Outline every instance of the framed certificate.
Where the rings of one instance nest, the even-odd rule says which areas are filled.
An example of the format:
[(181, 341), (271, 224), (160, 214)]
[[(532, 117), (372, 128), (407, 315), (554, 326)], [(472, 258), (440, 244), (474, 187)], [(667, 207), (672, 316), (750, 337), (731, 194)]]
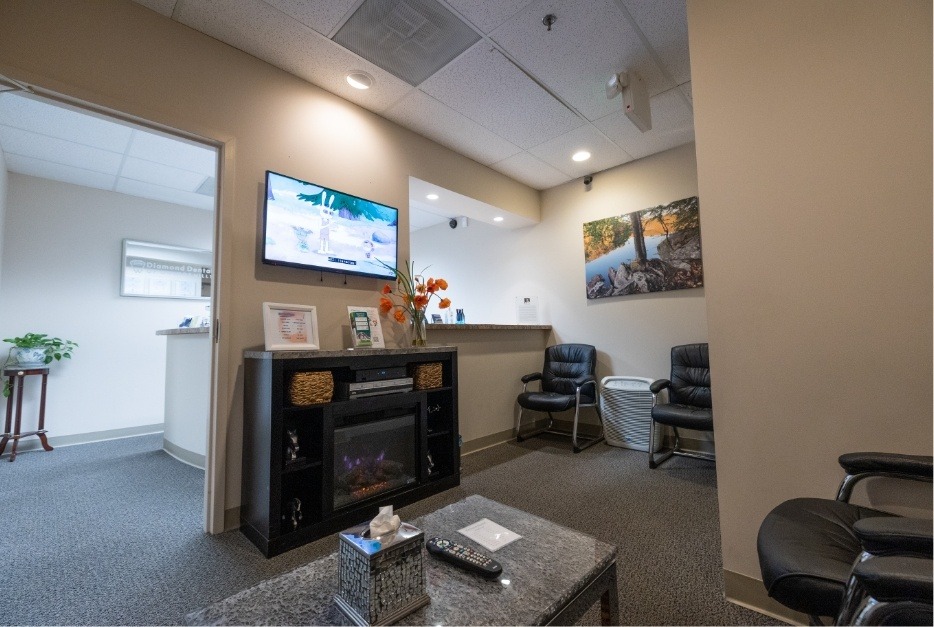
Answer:
[(263, 314), (265, 341), (265, 350), (269, 351), (282, 350), (319, 350), (319, 344), (318, 327), (315, 306), (281, 304), (265, 302), (263, 306)]

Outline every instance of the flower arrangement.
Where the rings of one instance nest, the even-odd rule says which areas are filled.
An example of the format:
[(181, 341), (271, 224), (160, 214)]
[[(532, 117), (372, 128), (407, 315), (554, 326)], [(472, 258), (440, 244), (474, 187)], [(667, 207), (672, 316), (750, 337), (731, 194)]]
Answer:
[(379, 309), (382, 314), (387, 315), (391, 312), (394, 319), (399, 323), (411, 322), (413, 330), (412, 345), (426, 345), (426, 326), (425, 311), (433, 296), (439, 300), (438, 306), (443, 310), (451, 306), (450, 298), (444, 298), (438, 293), (447, 289), (448, 283), (442, 278), (424, 278), (425, 267), (419, 275), (414, 272), (414, 262), (408, 262), (403, 270), (386, 266), (394, 271), (396, 276), (396, 286), (395, 291), (389, 283), (382, 288)]

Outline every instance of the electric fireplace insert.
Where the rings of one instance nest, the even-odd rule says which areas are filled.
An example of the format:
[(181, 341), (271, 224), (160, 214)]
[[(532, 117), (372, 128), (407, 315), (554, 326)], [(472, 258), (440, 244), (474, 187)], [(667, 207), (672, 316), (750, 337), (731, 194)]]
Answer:
[(386, 417), (384, 411), (375, 415), (352, 416), (340, 421), (346, 424), (335, 424), (333, 464), (333, 510), (337, 510), (365, 499), (416, 483), (418, 479), (418, 469), (416, 455), (416, 416), (410, 412), (394, 417)]

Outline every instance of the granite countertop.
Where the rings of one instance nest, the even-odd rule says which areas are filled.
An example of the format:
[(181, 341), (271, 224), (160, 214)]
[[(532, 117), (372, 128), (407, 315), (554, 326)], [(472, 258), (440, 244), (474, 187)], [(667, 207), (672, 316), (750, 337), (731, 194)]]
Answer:
[[(399, 625), (531, 625), (548, 623), (566, 606), (572, 606), (580, 592), (609, 568), (615, 569), (617, 549), (590, 536), (474, 494), (463, 500), (411, 521), (428, 538), (439, 536), (449, 538), (492, 556), (502, 564), (503, 571), (498, 579), (487, 580), (423, 553), (423, 561), (430, 604), (401, 619)], [(337, 589), (338, 562), (337, 553), (328, 556), (245, 590), (186, 616), (188, 625), (352, 625), (332, 600)], [(492, 553), (459, 534), (458, 530), (483, 518), (498, 523), (523, 537)]]
[(428, 331), (435, 330), (552, 330), (552, 325), (506, 324), (442, 324), (434, 323), (427, 325)]
[(210, 333), (211, 327), (200, 327), (173, 328), (156, 331), (156, 335), (163, 335), (167, 336), (174, 335), (183, 335), (206, 334)]
[(244, 358), (265, 359), (287, 359), (320, 358), (393, 355), (447, 352), (457, 352), (457, 346), (440, 344), (434, 345), (430, 344), (425, 346), (396, 348), (353, 348), (338, 350), (307, 350), (285, 351), (267, 351), (257, 348), (244, 351)]

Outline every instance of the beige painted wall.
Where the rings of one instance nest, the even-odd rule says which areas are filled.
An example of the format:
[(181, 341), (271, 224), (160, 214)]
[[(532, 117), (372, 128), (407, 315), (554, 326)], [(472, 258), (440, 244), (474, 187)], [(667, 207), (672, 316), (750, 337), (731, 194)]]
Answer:
[(217, 141), (223, 145), (218, 280), (221, 286), (221, 343), (219, 347), (218, 410), (219, 459), (226, 478), (222, 507), (229, 509), (239, 504), (242, 397), (240, 375), (243, 349), (262, 345), (261, 302), (268, 301), (316, 305), (323, 349), (342, 348), (347, 304), (377, 304), (378, 280), (342, 276), (263, 266), (257, 262), (257, 234), (260, 223), (263, 173), (267, 169), (302, 177), (400, 208), (400, 254), (408, 252), (408, 177), (412, 175), (538, 220), (538, 192), (239, 51), (126, 0), (71, 2), (7, 0), (0, 4), (0, 73), (30, 84)]
[(909, 1), (885, 2), (842, 0), (765, 2), (688, 0), (699, 187), (702, 209), (707, 305), (718, 460), (717, 465), (724, 569), (760, 579), (755, 544), (757, 529), (765, 514), (782, 500), (798, 496), (833, 497), (842, 474), (835, 458), (847, 451), (876, 450), (932, 454), (932, 124), (931, 3)]
[[(455, 308), (464, 307), (468, 323), (516, 323), (514, 298), (521, 295), (539, 297), (541, 322), (554, 326), (550, 342), (590, 343), (598, 348), (597, 376), (623, 375), (659, 378), (670, 375), (670, 346), (708, 340), (703, 288), (652, 294), (586, 300), (582, 226), (585, 222), (636, 211), (698, 194), (693, 143), (596, 174), (589, 192), (579, 180), (542, 192), (542, 220), (538, 225), (511, 231), (479, 223), (451, 230), (446, 224), (417, 231), (412, 237), (412, 251), (418, 267), (430, 266), (429, 274), (446, 277), (450, 286), (447, 292)], [(477, 418), (506, 430), (513, 422), (516, 395), (521, 391), (520, 375), (540, 370), (543, 356), (540, 352), (531, 369), (506, 368), (501, 361), (505, 392), (495, 407), (496, 417)], [(702, 235), (706, 239), (705, 200), (700, 200)], [(710, 442), (710, 434), (693, 433), (690, 437)], [(595, 423), (592, 412), (586, 411), (581, 419)], [(572, 420), (572, 411), (558, 418)], [(450, 332), (452, 341), (457, 341), (457, 332)]]

